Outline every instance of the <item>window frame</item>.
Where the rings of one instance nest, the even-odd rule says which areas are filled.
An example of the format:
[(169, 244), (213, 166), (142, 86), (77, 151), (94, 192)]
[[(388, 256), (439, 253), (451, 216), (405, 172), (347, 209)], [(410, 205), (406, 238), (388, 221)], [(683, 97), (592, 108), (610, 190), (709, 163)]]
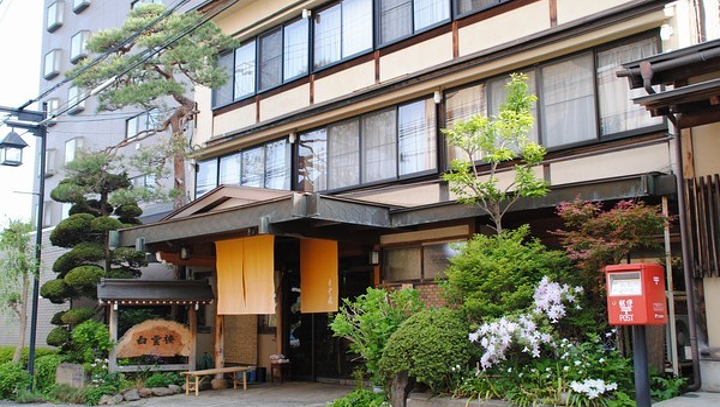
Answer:
[[(43, 60), (43, 77), (47, 80), (53, 79), (59, 75), (61, 70), (61, 64), (62, 50), (57, 48), (51, 50), (44, 55)], [(48, 70), (48, 65), (52, 65), (50, 70)], [(50, 63), (48, 63), (48, 58), (51, 58)]]
[(452, 0), (452, 10), (454, 19), (459, 19), (467, 17), (474, 14), (494, 8), (500, 5), (514, 1), (515, 0), (493, 0), (493, 3), (483, 6), (479, 8), (464, 12), (460, 12), (459, 0)]
[(435, 28), (453, 21), (453, 6), (454, 0), (437, 0), (445, 3), (447, 7), (448, 17), (423, 27), (416, 29), (415, 9), (417, 0), (410, 0), (410, 16), (411, 32), (405, 35), (402, 35), (391, 40), (383, 42), (381, 36), (382, 27), (380, 11), (380, 2), (383, 0), (379, 0), (375, 3), (374, 18), (374, 31), (375, 43), (378, 50), (386, 47), (431, 30)]
[[(50, 4), (49, 4), (46, 10), (46, 23), (45, 27), (47, 31), (51, 33), (55, 31), (61, 27), (64, 23), (64, 5), (65, 5), (63, 0), (58, 0)], [(54, 9), (53, 19), (51, 20), (52, 9)]]
[(73, 11), (75, 14), (79, 14), (90, 6), (91, 2), (90, 0), (73, 0)]
[[(63, 158), (65, 166), (70, 162), (74, 161), (77, 155), (78, 150), (82, 149), (84, 146), (84, 139), (81, 135), (77, 137), (74, 137), (65, 141), (64, 146), (64, 156)], [(72, 156), (71, 160), (68, 156)]]
[(83, 91), (75, 85), (71, 85), (67, 91), (68, 96), (67, 101), (68, 110), (67, 113), (71, 115), (77, 114), (85, 110), (85, 106), (86, 100), (82, 99), (86, 96)]
[[(426, 276), (426, 261), (427, 256), (426, 248), (433, 246), (467, 243), (468, 238), (459, 236), (457, 237), (447, 237), (415, 241), (387, 245), (381, 246), (381, 275), (383, 284), (395, 284), (415, 282), (434, 282), (438, 278), (437, 274), (433, 276)], [(409, 249), (419, 249), (419, 278), (389, 280), (387, 267), (388, 251), (407, 250)], [(439, 278), (446, 279), (446, 275)]]
[(316, 32), (313, 20), (311, 21), (310, 28), (310, 55), (309, 72), (312, 73), (320, 72), (343, 63), (351, 59), (373, 52), (376, 48), (376, 0), (363, 0), (369, 2), (371, 7), (370, 26), (370, 44), (368, 48), (347, 55), (343, 55), (344, 26), (343, 23), (343, 3), (351, 0), (338, 0), (312, 11), (310, 19), (314, 20), (320, 14), (334, 7), (340, 7), (340, 25), (339, 58), (320, 66), (316, 66), (315, 61), (315, 38)]
[[(71, 41), (70, 50), (70, 63), (75, 64), (82, 59), (87, 57), (89, 54), (87, 47), (87, 43), (90, 36), (90, 30), (80, 30), (70, 37), (70, 43)], [(75, 42), (77, 38), (80, 43), (76, 44)], [(75, 49), (77, 45), (78, 49)]]

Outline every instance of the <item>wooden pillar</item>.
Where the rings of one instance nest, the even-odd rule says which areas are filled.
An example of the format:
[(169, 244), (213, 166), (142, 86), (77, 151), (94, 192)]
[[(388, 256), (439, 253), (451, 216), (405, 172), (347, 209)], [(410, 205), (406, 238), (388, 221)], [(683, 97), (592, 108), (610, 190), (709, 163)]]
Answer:
[[(224, 367), (224, 315), (216, 315), (215, 334), (215, 367), (220, 368)], [(220, 374), (217, 378), (221, 378), (223, 374)]]
[[(118, 303), (109, 305), (109, 309), (108, 326), (110, 338), (113, 343), (117, 344), (118, 338), (118, 309), (117, 311)], [(117, 354), (116, 345), (109, 351), (109, 359), (108, 368), (110, 373), (117, 371)]]
[(196, 370), (197, 348), (197, 308), (199, 307), (199, 303), (189, 304), (188, 316), (188, 320), (191, 346), (190, 351), (190, 355), (188, 356), (188, 360), (189, 370)]

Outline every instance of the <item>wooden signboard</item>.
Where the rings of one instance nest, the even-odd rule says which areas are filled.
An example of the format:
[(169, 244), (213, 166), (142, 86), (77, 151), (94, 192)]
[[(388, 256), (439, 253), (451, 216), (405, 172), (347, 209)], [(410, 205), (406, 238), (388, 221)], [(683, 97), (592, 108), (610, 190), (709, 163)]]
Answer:
[(183, 325), (173, 321), (161, 320), (156, 320), (145, 321), (130, 328), (119, 341), (115, 349), (117, 358), (126, 358), (149, 355), (160, 357), (189, 356), (191, 351), (192, 340), (190, 330)]

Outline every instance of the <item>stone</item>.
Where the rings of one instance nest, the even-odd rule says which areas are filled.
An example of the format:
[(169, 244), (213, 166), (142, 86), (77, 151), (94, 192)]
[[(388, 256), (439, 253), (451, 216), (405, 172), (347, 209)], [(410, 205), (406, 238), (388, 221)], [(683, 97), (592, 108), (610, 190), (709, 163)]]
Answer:
[(179, 386), (173, 384), (169, 384), (171, 385), (168, 385), (168, 388), (176, 394), (180, 393), (185, 389), (183, 389)]
[(66, 363), (60, 363), (56, 369), (56, 384), (64, 384), (76, 388), (80, 388), (88, 384), (88, 380), (87, 375), (84, 370), (83, 365)]
[(225, 379), (213, 379), (211, 382), (211, 387), (216, 390), (219, 389), (223, 389), (228, 387), (227, 382)]
[(138, 392), (140, 397), (143, 398), (147, 398), (152, 396), (152, 392), (150, 389), (146, 388), (141, 388)]
[(134, 401), (139, 400), (141, 396), (140, 395), (138, 390), (136, 389), (132, 389), (127, 391), (123, 394), (124, 401)]
[(116, 405), (122, 402), (124, 397), (120, 394), (116, 394), (114, 395), (105, 395), (101, 396), (100, 401), (99, 399), (98, 405)]
[(152, 388), (149, 389), (152, 393), (152, 395), (160, 397), (165, 396), (173, 395), (175, 394), (173, 391), (166, 387), (156, 387)]

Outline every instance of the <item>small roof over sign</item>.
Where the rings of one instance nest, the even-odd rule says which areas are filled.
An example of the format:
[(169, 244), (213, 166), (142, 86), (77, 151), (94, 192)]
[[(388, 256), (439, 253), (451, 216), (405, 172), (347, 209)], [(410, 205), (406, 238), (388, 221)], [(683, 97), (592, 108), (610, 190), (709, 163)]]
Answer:
[(144, 305), (206, 304), (214, 301), (214, 295), (211, 287), (206, 281), (184, 280), (150, 280), (128, 279), (102, 279), (97, 289), (99, 304)]

